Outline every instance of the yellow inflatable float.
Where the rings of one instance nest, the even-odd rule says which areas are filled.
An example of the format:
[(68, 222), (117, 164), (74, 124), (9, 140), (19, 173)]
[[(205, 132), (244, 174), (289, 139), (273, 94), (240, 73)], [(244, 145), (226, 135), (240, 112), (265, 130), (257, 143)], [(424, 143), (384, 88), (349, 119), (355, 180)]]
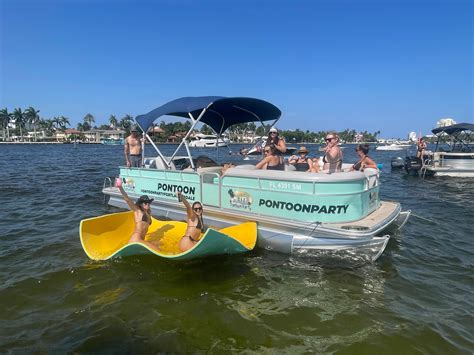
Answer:
[(167, 259), (184, 260), (220, 254), (236, 254), (250, 251), (255, 247), (257, 236), (257, 227), (255, 222), (249, 222), (217, 230), (209, 228), (201, 236), (198, 243), (191, 249), (181, 253), (178, 247), (178, 243), (186, 231), (187, 223), (177, 221), (163, 221), (153, 218), (145, 239), (159, 247), (161, 251), (156, 251), (141, 243), (127, 243), (135, 227), (133, 211), (105, 215), (83, 220), (80, 224), (80, 237), (82, 246), (88, 257), (94, 260), (105, 260), (116, 257), (145, 254), (153, 254)]

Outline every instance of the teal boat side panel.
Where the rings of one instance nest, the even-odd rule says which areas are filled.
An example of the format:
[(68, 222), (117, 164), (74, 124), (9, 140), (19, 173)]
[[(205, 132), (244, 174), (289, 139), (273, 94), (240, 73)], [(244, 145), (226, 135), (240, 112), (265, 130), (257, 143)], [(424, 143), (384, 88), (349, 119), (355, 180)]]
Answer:
[(288, 191), (290, 189), (296, 193), (306, 193), (313, 194), (314, 186), (313, 182), (300, 182), (282, 181), (266, 179), (260, 179), (261, 185), (263, 189), (277, 191)]
[(349, 181), (329, 183), (315, 183), (315, 192), (318, 194), (333, 194), (352, 193), (361, 192), (365, 190), (366, 180), (358, 180), (356, 181)]
[(137, 169), (130, 169), (122, 168), (120, 176), (122, 178), (124, 190), (128, 193), (133, 193), (139, 195), (145, 194), (153, 198), (160, 199), (164, 199), (176, 201), (178, 191), (181, 191), (190, 202), (200, 200), (201, 196), (201, 185), (199, 175), (195, 173), (165, 172), (165, 178), (158, 176), (163, 176), (163, 171), (155, 170), (149, 170), (138, 175), (136, 173)]
[[(127, 192), (139, 195), (146, 194), (156, 199), (176, 201), (176, 192), (181, 190), (190, 202), (200, 201), (205, 205), (220, 207), (238, 212), (250, 212), (262, 216), (269, 216), (286, 220), (290, 219), (303, 222), (346, 222), (358, 220), (365, 217), (380, 206), (379, 190), (378, 186), (366, 191), (368, 180), (364, 178), (356, 180), (315, 182), (307, 181), (286, 181), (263, 178), (259, 179), (243, 177), (225, 176), (219, 179), (212, 173), (200, 175), (192, 172), (150, 170), (146, 177), (142, 176), (124, 175), (130, 173), (137, 174), (137, 169), (130, 169), (122, 168), (121, 175), (124, 181), (124, 188)], [(203, 182), (201, 190), (201, 178)]]
[(201, 202), (205, 205), (210, 205), (214, 206), (219, 207), (219, 185), (217, 184), (213, 184), (203, 183), (202, 188), (202, 200)]
[[(246, 188), (223, 188), (221, 192), (221, 201), (222, 207), (238, 211), (243, 211), (285, 219), (292, 219), (296, 221), (311, 222), (341, 222), (361, 219), (368, 214), (368, 206), (367, 202), (369, 198), (370, 192), (368, 191), (351, 194), (331, 195), (329, 200), (327, 196), (307, 194), (299, 194), (295, 197), (295, 193), (258, 190)], [(371, 197), (376, 199), (378, 195)]]
[(179, 260), (187, 260), (214, 255), (229, 254), (237, 254), (247, 252), (251, 250), (242, 245), (240, 242), (218, 231), (209, 228), (206, 233), (200, 241), (195, 247), (183, 253), (174, 255), (162, 254), (156, 251), (148, 249), (144, 244), (136, 243), (129, 244), (125, 246), (112, 255), (110, 258), (119, 257), (124, 257), (138, 255), (143, 255), (147, 254), (154, 255), (168, 259)]
[(253, 178), (254, 179), (229, 176), (225, 176), (222, 180), (222, 185), (225, 186), (235, 186), (251, 188), (260, 188), (260, 180)]

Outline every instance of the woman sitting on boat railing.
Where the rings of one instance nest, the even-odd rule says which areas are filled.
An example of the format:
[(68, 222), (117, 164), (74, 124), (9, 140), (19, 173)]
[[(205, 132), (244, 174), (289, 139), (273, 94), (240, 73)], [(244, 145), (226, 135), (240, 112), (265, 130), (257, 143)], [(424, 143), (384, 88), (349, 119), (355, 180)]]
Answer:
[(360, 171), (364, 171), (364, 169), (369, 168), (378, 169), (377, 164), (367, 155), (369, 151), (369, 145), (365, 144), (364, 145), (358, 144), (355, 150), (360, 159), (351, 167), (350, 171), (354, 171), (355, 170)]
[(179, 249), (183, 252), (192, 248), (198, 242), (204, 227), (202, 215), (203, 211), (203, 207), (201, 203), (197, 201), (194, 202), (192, 206), (189, 203), (185, 197), (181, 192), (177, 192), (178, 200), (184, 204), (186, 208), (187, 216), (187, 228), (185, 234), (179, 242)]
[(274, 145), (270, 144), (271, 145), (266, 145), (264, 148), (264, 152), (265, 156), (260, 162), (256, 164), (256, 168), (258, 169), (275, 170), (284, 170), (284, 164), (281, 160), (280, 156), (276, 154), (276, 149)]
[(151, 203), (154, 199), (150, 198), (146, 195), (141, 196), (135, 203), (130, 199), (128, 195), (124, 190), (122, 184), (122, 180), (119, 178), (117, 178), (115, 184), (119, 190), (129, 207), (134, 213), (135, 224), (135, 228), (129, 240), (129, 243), (139, 242), (144, 244), (154, 250), (159, 251), (159, 247), (152, 243), (144, 240), (152, 221), (151, 212)]

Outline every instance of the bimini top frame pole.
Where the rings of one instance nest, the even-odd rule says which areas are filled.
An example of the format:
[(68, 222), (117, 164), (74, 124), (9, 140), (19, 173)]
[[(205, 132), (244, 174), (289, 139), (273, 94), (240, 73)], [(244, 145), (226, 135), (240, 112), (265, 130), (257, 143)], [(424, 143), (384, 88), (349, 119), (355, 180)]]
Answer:
[[(153, 110), (146, 114), (137, 116), (135, 119), (147, 138), (169, 168), (172, 160), (184, 143), (192, 166), (194, 168), (187, 140), (198, 122), (204, 123), (211, 127), (220, 136), (231, 126), (237, 124), (251, 122), (277, 121), (281, 117), (281, 112), (277, 107), (266, 101), (254, 98), (238, 97), (229, 98), (217, 96), (206, 96), (202, 97), (185, 97), (172, 101)], [(173, 154), (171, 159), (167, 160), (156, 145), (152, 141), (150, 136), (146, 133), (152, 125), (154, 121), (164, 115), (169, 115), (190, 118), (192, 121), (192, 126)]]

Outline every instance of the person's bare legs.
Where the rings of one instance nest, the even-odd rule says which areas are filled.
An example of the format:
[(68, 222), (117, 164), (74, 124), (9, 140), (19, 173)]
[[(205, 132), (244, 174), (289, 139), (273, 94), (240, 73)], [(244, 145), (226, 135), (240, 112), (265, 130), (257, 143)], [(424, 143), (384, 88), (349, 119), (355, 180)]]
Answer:
[(150, 242), (146, 241), (140, 237), (140, 235), (133, 233), (128, 242), (131, 243), (136, 242), (141, 243), (146, 245), (152, 249), (156, 251), (160, 251), (160, 248), (156, 245)]
[(188, 250), (194, 247), (197, 242), (192, 241), (188, 236), (183, 236), (179, 242), (179, 245), (178, 245), (181, 252), (187, 251)]

